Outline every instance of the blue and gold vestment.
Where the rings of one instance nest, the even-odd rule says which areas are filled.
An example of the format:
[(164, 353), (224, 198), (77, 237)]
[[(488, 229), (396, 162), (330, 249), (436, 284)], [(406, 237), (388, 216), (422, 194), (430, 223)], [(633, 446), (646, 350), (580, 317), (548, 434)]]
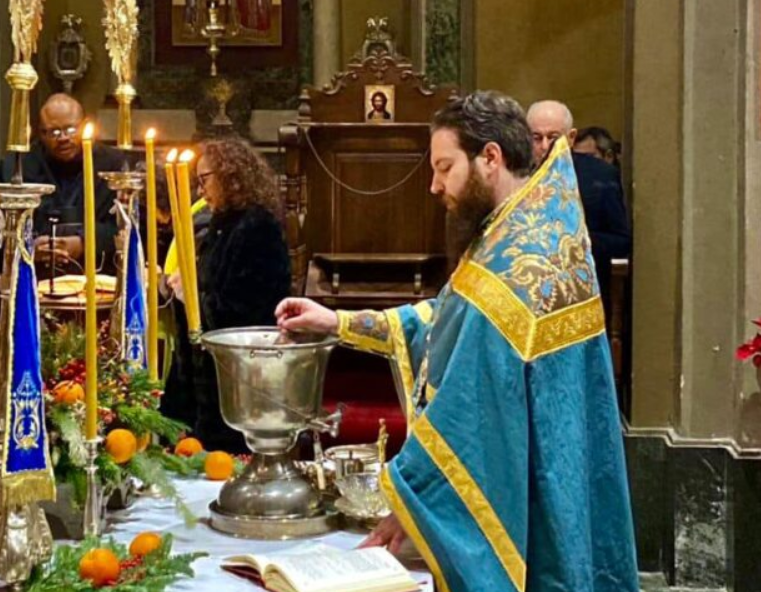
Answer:
[(339, 335), (349, 345), (392, 357), (402, 378), (410, 427), (410, 437), (383, 474), (383, 487), (394, 510), (431, 569), (441, 592), (511, 591), (544, 592), (634, 592), (638, 591), (633, 529), (611, 359), (605, 334), (603, 313), (570, 151), (565, 140), (558, 142), (549, 158), (524, 186), (493, 213), (436, 300), (382, 312), (339, 313)]

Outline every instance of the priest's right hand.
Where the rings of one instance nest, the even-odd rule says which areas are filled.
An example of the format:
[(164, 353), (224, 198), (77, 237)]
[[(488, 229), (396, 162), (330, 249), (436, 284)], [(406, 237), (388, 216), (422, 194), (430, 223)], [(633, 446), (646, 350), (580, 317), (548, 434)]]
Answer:
[(279, 328), (284, 331), (307, 332), (334, 334), (338, 333), (338, 316), (336, 312), (305, 298), (286, 298), (277, 306), (275, 314)]
[(391, 514), (379, 522), (379, 523), (370, 534), (358, 547), (363, 548), (377, 546), (387, 547), (389, 552), (395, 555), (399, 554), (403, 544), (407, 538), (407, 535), (398, 519), (395, 515)]

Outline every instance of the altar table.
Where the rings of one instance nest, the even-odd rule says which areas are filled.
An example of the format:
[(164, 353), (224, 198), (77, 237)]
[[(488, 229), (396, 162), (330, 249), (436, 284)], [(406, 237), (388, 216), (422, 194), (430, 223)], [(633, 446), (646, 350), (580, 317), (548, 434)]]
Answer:
[[(173, 552), (180, 553), (203, 551), (209, 553), (209, 557), (198, 559), (192, 565), (196, 575), (194, 579), (183, 578), (169, 588), (168, 592), (206, 592), (210, 591), (239, 592), (255, 592), (263, 589), (248, 581), (224, 571), (220, 567), (223, 558), (230, 555), (249, 553), (265, 553), (289, 548), (302, 543), (304, 539), (285, 541), (263, 541), (235, 538), (211, 529), (204, 519), (208, 516), (208, 505), (217, 495), (222, 483), (198, 479), (182, 479), (175, 482), (193, 513), (203, 519), (194, 527), (188, 528), (169, 501), (141, 496), (128, 510), (109, 513), (106, 535), (110, 535), (120, 542), (128, 544), (136, 534), (145, 531), (153, 531), (161, 534), (170, 533), (174, 536)], [(347, 550), (356, 547), (367, 534), (359, 531), (339, 531), (311, 539), (328, 545)], [(421, 583), (421, 592), (434, 592), (432, 577), (420, 560), (410, 562), (402, 560), (411, 570), (414, 579)]]

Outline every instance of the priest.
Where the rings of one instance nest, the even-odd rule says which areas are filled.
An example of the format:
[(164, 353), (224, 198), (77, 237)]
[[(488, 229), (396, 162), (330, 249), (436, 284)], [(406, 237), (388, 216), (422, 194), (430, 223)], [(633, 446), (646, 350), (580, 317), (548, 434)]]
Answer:
[(338, 334), (344, 344), (388, 356), (395, 362), (403, 379), (410, 430), (408, 441), (382, 474), (382, 486), (395, 514), (372, 533), (366, 544), (388, 545), (393, 552), (405, 537), (410, 537), (436, 577), (438, 590), (456, 592), (492, 590), (530, 592), (636, 592), (638, 588), (632, 520), (612, 368), (601, 301), (570, 150), (564, 137), (557, 141), (543, 165), (530, 176), (532, 157), (531, 135), (522, 109), (514, 100), (494, 92), (479, 92), (450, 103), (434, 117), (431, 140), (432, 192), (441, 196), (454, 222), (454, 240), (462, 253), (457, 268), (436, 300), (379, 312), (334, 312), (306, 299), (285, 299), (276, 311), (280, 328), (290, 331), (311, 330)]

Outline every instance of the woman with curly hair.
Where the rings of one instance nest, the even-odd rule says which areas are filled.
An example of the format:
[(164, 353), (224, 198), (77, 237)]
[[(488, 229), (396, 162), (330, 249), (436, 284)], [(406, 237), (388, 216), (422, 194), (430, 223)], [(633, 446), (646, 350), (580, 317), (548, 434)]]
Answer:
[[(205, 331), (234, 327), (275, 324), (274, 311), (278, 302), (290, 292), (290, 263), (281, 223), (281, 207), (275, 174), (263, 158), (246, 142), (240, 139), (225, 139), (205, 142), (197, 164), (198, 194), (205, 199), (211, 212), (211, 218), (206, 232), (197, 247), (198, 283), (202, 325)], [(192, 425), (196, 436), (203, 442), (207, 450), (247, 451), (242, 435), (227, 426), (221, 418), (215, 369), (211, 355), (180, 344), (166, 387), (167, 411)], [(181, 278), (177, 272), (168, 281), (179, 301), (184, 299)]]

